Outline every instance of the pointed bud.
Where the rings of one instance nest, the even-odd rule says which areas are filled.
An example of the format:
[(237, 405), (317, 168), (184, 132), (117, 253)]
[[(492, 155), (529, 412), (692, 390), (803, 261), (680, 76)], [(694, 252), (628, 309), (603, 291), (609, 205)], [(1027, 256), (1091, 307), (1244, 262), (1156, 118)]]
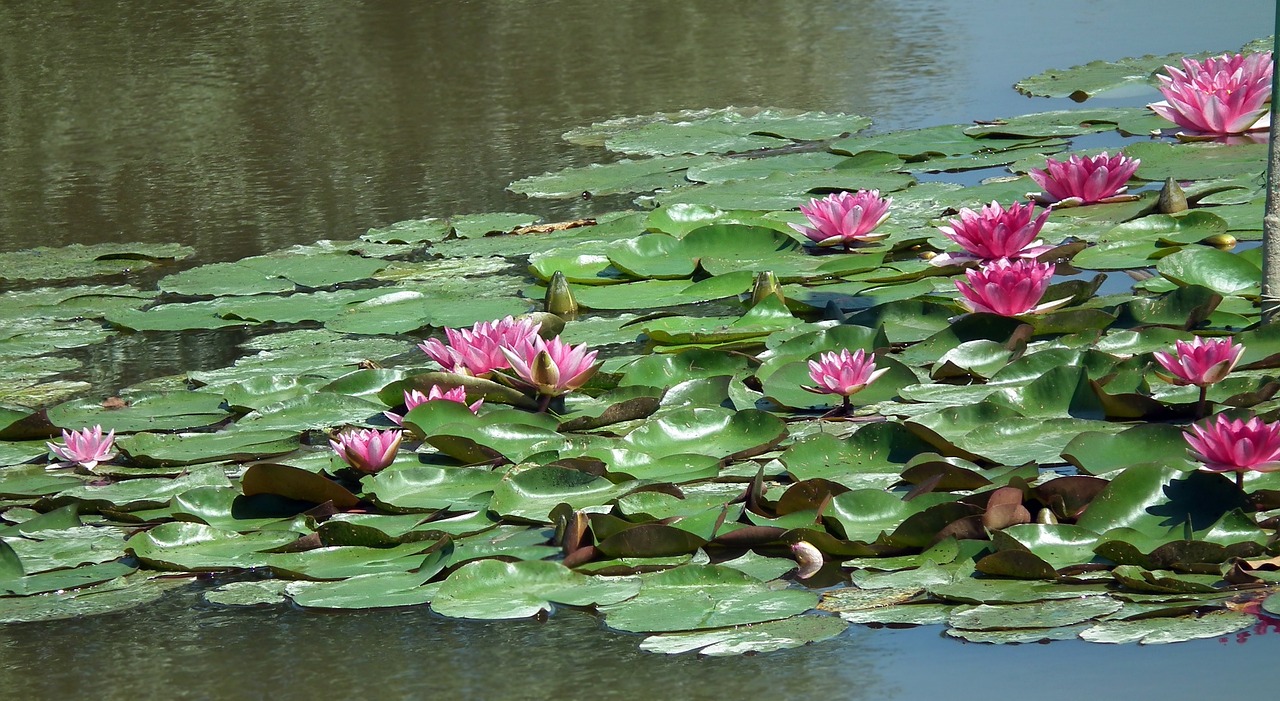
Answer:
[(798, 564), (797, 575), (798, 579), (807, 579), (817, 573), (824, 564), (823, 553), (814, 546), (804, 541), (799, 541), (790, 545), (792, 553)]
[(1167, 178), (1160, 192), (1156, 209), (1158, 213), (1170, 214), (1188, 210), (1188, 205), (1185, 192), (1173, 178)]
[(1052, 525), (1060, 523), (1055, 515), (1050, 508), (1041, 508), (1037, 514), (1035, 522), (1039, 524)]
[(578, 311), (578, 305), (571, 291), (566, 278), (561, 271), (555, 271), (548, 285), (548, 289), (544, 299), (545, 310), (564, 319), (571, 319), (576, 318)]
[(772, 271), (764, 271), (756, 274), (751, 296), (750, 305), (752, 308), (772, 295), (782, 302), (785, 304), (786, 301), (778, 281), (775, 275)]

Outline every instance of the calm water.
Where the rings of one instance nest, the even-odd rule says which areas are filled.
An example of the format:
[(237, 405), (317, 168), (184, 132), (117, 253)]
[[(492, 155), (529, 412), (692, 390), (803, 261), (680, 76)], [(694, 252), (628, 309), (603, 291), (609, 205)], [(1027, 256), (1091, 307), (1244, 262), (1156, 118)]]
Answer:
[[(1266, 0), (1232, 0), (1206, 17), (1203, 3), (1021, 0), (945, 1), (645, 0), (340, 1), (336, 0), (144, 0), (112, 3), (77, 0), (14, 0), (0, 4), (0, 250), (104, 241), (180, 241), (197, 247), (200, 261), (227, 260), (322, 238), (351, 238), (368, 228), (418, 216), (506, 210), (573, 216), (582, 203), (550, 205), (513, 196), (503, 188), (515, 178), (599, 159), (602, 154), (561, 143), (567, 128), (615, 116), (702, 106), (767, 105), (862, 113), (887, 130), (1069, 107), (1069, 102), (1021, 98), (1009, 85), (1043, 69), (1148, 53), (1233, 48), (1270, 30), (1275, 6)], [(418, 698), (496, 699), (592, 698), (697, 698), (968, 699), (1004, 694), (1059, 700), (1097, 692), (1176, 701), (1222, 692), (1259, 693), (1280, 649), (1277, 635), (1146, 648), (1063, 643), (996, 648), (943, 640), (933, 628), (901, 631), (858, 629), (821, 646), (755, 657), (704, 660), (639, 653), (636, 638), (602, 631), (593, 617), (564, 612), (547, 623), (485, 624), (444, 620), (418, 610), (322, 615), (289, 610), (237, 612), (194, 608), (188, 595), (136, 612), (75, 621), (0, 627), (0, 689), (18, 698)], [(98, 382), (224, 364), (229, 350), (202, 337), (133, 337), (105, 344), (92, 368), (111, 367)]]

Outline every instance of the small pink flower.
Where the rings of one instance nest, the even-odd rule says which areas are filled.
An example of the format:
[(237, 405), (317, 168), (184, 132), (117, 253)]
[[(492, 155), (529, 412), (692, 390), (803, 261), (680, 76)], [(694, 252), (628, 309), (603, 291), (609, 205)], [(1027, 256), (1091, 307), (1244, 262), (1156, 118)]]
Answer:
[(1174, 352), (1155, 352), (1154, 356), (1161, 366), (1169, 372), (1171, 376), (1156, 373), (1165, 381), (1179, 385), (1193, 385), (1204, 387), (1219, 382), (1232, 370), (1242, 357), (1245, 350), (1243, 345), (1233, 343), (1230, 338), (1208, 339), (1196, 336), (1191, 342), (1177, 340)]
[(67, 463), (75, 463), (87, 469), (93, 469), (98, 463), (107, 461), (115, 457), (116, 453), (112, 451), (114, 439), (114, 429), (104, 436), (100, 425), (95, 425), (92, 429), (86, 428), (76, 431), (62, 430), (64, 445), (50, 443), (46, 444), (51, 451)]
[(330, 444), (335, 453), (349, 465), (357, 471), (370, 474), (376, 473), (384, 469), (394, 461), (401, 439), (401, 431), (392, 429), (384, 431), (369, 429), (361, 429), (340, 434), (336, 440), (331, 439)]
[(1234, 472), (1257, 471), (1266, 472), (1280, 470), (1280, 423), (1267, 423), (1256, 417), (1248, 421), (1230, 420), (1223, 414), (1218, 414), (1213, 421), (1208, 422), (1206, 426), (1191, 425), (1191, 433), (1184, 433), (1184, 437), (1191, 449), (1193, 458), (1203, 463), (1202, 469), (1211, 472)]
[[(437, 385), (433, 385), (426, 395), (415, 389), (404, 392), (404, 401), (406, 409), (406, 413), (424, 402), (436, 400), (442, 400), (454, 402), (466, 405), (466, 392), (465, 387), (460, 386), (447, 390), (443, 390)], [(392, 412), (383, 412), (384, 416), (398, 425), (403, 425), (403, 416)], [(483, 397), (468, 407), (474, 415), (484, 403)]]
[(538, 337), (521, 353), (503, 347), (503, 352), (519, 379), (545, 397), (559, 396), (582, 386), (595, 374), (599, 367), (595, 362), (598, 351), (588, 351), (585, 343), (574, 347), (556, 337), (548, 341)]
[(807, 391), (824, 394), (833, 394), (847, 397), (862, 390), (888, 371), (887, 368), (877, 369), (873, 358), (860, 349), (851, 354), (846, 348), (839, 353), (829, 352), (821, 354), (818, 359), (808, 361), (809, 373), (816, 386), (801, 386)]
[(1271, 98), (1273, 64), (1271, 52), (1244, 55), (1224, 55), (1199, 61), (1186, 58), (1182, 60), (1184, 70), (1169, 66), (1164, 67), (1169, 75), (1158, 75), (1159, 87), (1166, 99), (1147, 106), (1154, 112), (1186, 129), (1201, 133), (1222, 135), (1237, 134), (1269, 127), (1269, 102)]
[(1039, 263), (1024, 259), (1013, 260), (999, 259), (976, 269), (966, 270), (966, 281), (955, 281), (956, 286), (963, 297), (959, 303), (970, 312), (983, 312), (1006, 316), (1015, 316), (1046, 311), (1065, 304), (1070, 297), (1038, 305), (1050, 283), (1055, 268), (1053, 264)]
[(1064, 162), (1048, 157), (1045, 169), (1030, 169), (1029, 176), (1044, 190), (1036, 199), (1042, 204), (1092, 204), (1123, 194), (1127, 188), (1127, 183), (1140, 165), (1140, 161), (1120, 154), (1111, 156), (1104, 152), (1097, 156), (1087, 157), (1072, 155)]
[(1016, 203), (1006, 209), (994, 201), (977, 211), (966, 208), (960, 210), (958, 219), (951, 219), (948, 226), (939, 227), (939, 231), (964, 249), (964, 253), (945, 253), (931, 259), (931, 263), (938, 266), (975, 261), (988, 261), (1006, 258), (1033, 258), (1051, 249), (1036, 239), (1049, 214), (1047, 209), (1037, 218), (1033, 219), (1034, 205)]
[(861, 190), (856, 193), (844, 192), (834, 193), (822, 199), (814, 199), (800, 208), (812, 226), (789, 225), (822, 247), (837, 246), (848, 246), (858, 242), (870, 242), (884, 238), (887, 234), (876, 234), (872, 231), (887, 219), (892, 198), (881, 198), (878, 190)]
[(479, 322), (470, 329), (445, 329), (447, 345), (437, 339), (430, 339), (417, 346), (447, 371), (474, 376), (483, 376), (495, 370), (510, 368), (510, 364), (500, 349), (504, 347), (521, 353), (536, 337), (541, 324), (529, 319), (517, 319), (509, 316), (497, 321)]

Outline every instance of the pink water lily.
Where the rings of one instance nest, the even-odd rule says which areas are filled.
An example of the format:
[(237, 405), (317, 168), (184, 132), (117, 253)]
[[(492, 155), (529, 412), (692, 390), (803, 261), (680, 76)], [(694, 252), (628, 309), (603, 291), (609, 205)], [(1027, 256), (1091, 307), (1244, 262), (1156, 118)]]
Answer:
[(362, 429), (341, 433), (336, 440), (331, 439), (330, 444), (335, 453), (349, 465), (359, 472), (370, 474), (376, 473), (384, 469), (394, 461), (402, 436), (401, 431), (393, 429), (384, 431), (372, 429)]
[(84, 428), (78, 431), (62, 430), (64, 444), (47, 443), (49, 450), (66, 462), (77, 464), (86, 469), (93, 469), (98, 463), (108, 461), (117, 455), (112, 449), (114, 441), (114, 429), (103, 435), (100, 424), (90, 428)]
[(518, 319), (508, 316), (500, 320), (479, 322), (470, 329), (445, 329), (447, 344), (436, 339), (429, 339), (417, 347), (443, 367), (446, 371), (474, 376), (485, 376), (494, 371), (511, 367), (501, 348), (507, 348), (523, 354), (536, 336), (542, 324), (529, 319)]
[(878, 190), (861, 190), (856, 193), (838, 192), (821, 199), (813, 199), (806, 205), (800, 207), (811, 226), (789, 225), (822, 247), (843, 246), (847, 249), (854, 243), (869, 242), (884, 238), (888, 234), (872, 232), (888, 218), (892, 198), (881, 198)]
[(1224, 414), (1219, 414), (1203, 426), (1192, 424), (1191, 431), (1183, 434), (1190, 447), (1193, 458), (1203, 464), (1201, 469), (1211, 472), (1236, 472), (1238, 482), (1246, 471), (1266, 472), (1280, 470), (1280, 422), (1267, 423), (1255, 416), (1247, 421), (1228, 419)]
[[(442, 400), (454, 402), (467, 405), (466, 389), (461, 386), (446, 390), (442, 390), (440, 386), (434, 384), (425, 395), (420, 391), (415, 389), (404, 392), (404, 401), (407, 412), (427, 401)], [(403, 425), (403, 416), (392, 412), (383, 412), (384, 416), (398, 425)], [(484, 403), (483, 397), (468, 407), (474, 415)]]
[(1168, 75), (1158, 75), (1159, 87), (1166, 99), (1147, 105), (1157, 114), (1192, 132), (1220, 135), (1237, 134), (1269, 127), (1269, 102), (1271, 98), (1273, 66), (1272, 53), (1224, 55), (1199, 61), (1186, 58), (1182, 59), (1183, 69), (1165, 66)]
[(805, 390), (816, 393), (840, 395), (846, 398), (862, 390), (888, 371), (886, 368), (877, 369), (873, 357), (860, 348), (852, 353), (843, 348), (839, 353), (833, 352), (822, 353), (817, 360), (810, 360), (808, 364), (810, 377), (816, 386), (801, 386)]
[(1044, 169), (1031, 169), (1028, 174), (1044, 191), (1035, 197), (1042, 204), (1077, 205), (1098, 203), (1123, 194), (1127, 188), (1127, 183), (1140, 165), (1140, 160), (1118, 154), (1113, 156), (1105, 152), (1095, 156), (1089, 157), (1072, 155), (1065, 161), (1048, 158)]
[(1245, 347), (1227, 338), (1208, 339), (1196, 337), (1191, 341), (1176, 340), (1173, 352), (1161, 351), (1153, 353), (1155, 359), (1169, 374), (1156, 373), (1165, 381), (1179, 385), (1192, 385), (1203, 387), (1219, 382), (1234, 368), (1244, 354)]
[(601, 364), (595, 363), (598, 351), (588, 349), (586, 343), (573, 346), (556, 337), (548, 341), (539, 337), (521, 353), (507, 348), (502, 349), (516, 375), (522, 383), (534, 389), (545, 398), (556, 397), (581, 387), (596, 373)]
[(976, 269), (966, 271), (966, 280), (954, 282), (963, 297), (959, 303), (969, 311), (990, 313), (1005, 316), (1040, 313), (1065, 304), (1070, 297), (1043, 304), (1039, 303), (1050, 283), (1056, 266), (1024, 259), (999, 259)]
[(931, 259), (931, 263), (938, 266), (977, 261), (988, 261), (1007, 258), (1032, 258), (1051, 249), (1036, 238), (1049, 215), (1049, 210), (1045, 210), (1034, 219), (1034, 204), (1017, 202), (1006, 209), (994, 201), (977, 211), (966, 208), (960, 210), (958, 219), (949, 220), (948, 226), (939, 227), (939, 231), (964, 249), (964, 253), (943, 253)]

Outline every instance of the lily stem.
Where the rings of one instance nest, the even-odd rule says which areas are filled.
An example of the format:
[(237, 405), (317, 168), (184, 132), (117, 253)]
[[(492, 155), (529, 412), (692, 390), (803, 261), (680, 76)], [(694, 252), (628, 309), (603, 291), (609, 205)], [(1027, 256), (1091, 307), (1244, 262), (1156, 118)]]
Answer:
[(1235, 473), (1235, 478), (1236, 484), (1238, 488), (1241, 492), (1244, 492), (1244, 474), (1243, 470), (1237, 470)]
[(537, 413), (546, 413), (552, 400), (554, 399), (554, 395), (541, 395), (540, 398)]
[(1206, 417), (1208, 409), (1207, 402), (1207, 386), (1199, 386), (1199, 396), (1196, 409), (1197, 419), (1202, 419)]

